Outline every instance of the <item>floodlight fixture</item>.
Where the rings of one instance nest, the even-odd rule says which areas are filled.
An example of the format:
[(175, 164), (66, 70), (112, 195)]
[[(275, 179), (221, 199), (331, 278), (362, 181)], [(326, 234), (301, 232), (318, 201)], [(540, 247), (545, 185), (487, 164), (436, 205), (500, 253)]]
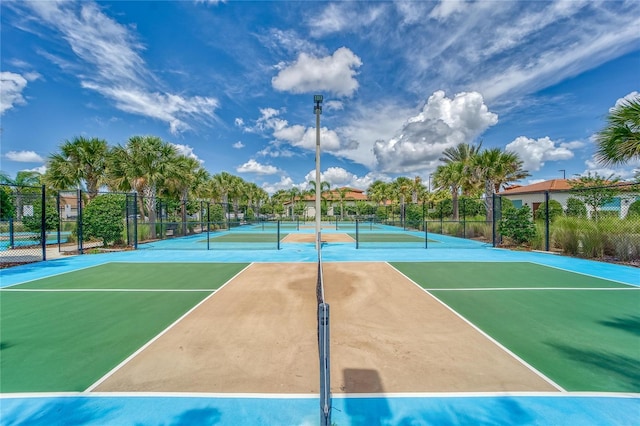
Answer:
[(322, 109), (321, 104), (323, 100), (323, 95), (314, 95), (314, 104), (315, 102), (314, 109), (314, 113), (316, 114), (320, 114), (322, 113)]

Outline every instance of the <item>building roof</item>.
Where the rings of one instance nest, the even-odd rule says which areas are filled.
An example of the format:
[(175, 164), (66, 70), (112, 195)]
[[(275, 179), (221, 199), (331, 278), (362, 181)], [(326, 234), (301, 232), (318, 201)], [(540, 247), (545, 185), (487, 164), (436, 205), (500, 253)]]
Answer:
[(510, 195), (532, 193), (543, 193), (547, 191), (552, 192), (571, 190), (571, 186), (568, 179), (555, 179), (551, 180), (540, 182), (534, 184), (523, 186), (513, 186), (501, 192), (500, 195)]

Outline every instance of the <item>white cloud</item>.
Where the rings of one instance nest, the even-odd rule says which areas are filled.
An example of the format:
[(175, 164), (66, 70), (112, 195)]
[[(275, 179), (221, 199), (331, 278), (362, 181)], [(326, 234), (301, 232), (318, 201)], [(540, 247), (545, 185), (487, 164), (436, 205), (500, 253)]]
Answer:
[(640, 158), (623, 165), (605, 167), (592, 156), (591, 158), (585, 161), (586, 169), (580, 175), (585, 176), (589, 173), (593, 174), (598, 173), (598, 175), (607, 178), (612, 175), (620, 178), (623, 180), (629, 180), (633, 178), (637, 169), (640, 168)]
[(44, 159), (39, 155), (33, 151), (9, 151), (4, 155), (8, 160), (18, 162), (44, 162)]
[(172, 144), (177, 150), (179, 155), (185, 156), (185, 157), (194, 159), (200, 163), (204, 163), (204, 160), (199, 159), (197, 155), (194, 152), (192, 147), (188, 145), (176, 144)]
[(272, 78), (272, 85), (276, 90), (294, 93), (305, 93), (326, 91), (339, 96), (351, 96), (359, 87), (358, 81), (355, 79), (356, 71), (362, 64), (362, 60), (346, 47), (341, 47), (335, 51), (333, 55), (320, 58), (317, 58), (305, 53), (300, 53), (296, 61), (290, 65), (280, 64), (280, 71), (277, 76)]
[[(330, 183), (332, 189), (339, 187), (351, 187), (365, 190), (376, 180), (390, 182), (392, 179), (386, 175), (374, 172), (367, 173), (366, 175), (361, 177), (352, 173), (345, 169), (340, 167), (330, 167), (321, 173), (321, 181)], [(305, 177), (305, 181), (304, 185), (308, 187), (308, 181), (315, 181), (315, 169), (308, 172)]]
[(610, 112), (614, 110), (621, 105), (628, 102), (639, 98), (640, 97), (640, 93), (636, 91), (634, 91), (619, 99), (616, 102), (614, 107), (610, 108)]
[(375, 4), (371, 7), (372, 3), (368, 3), (366, 7), (361, 7), (362, 5), (357, 2), (341, 2), (337, 3), (329, 3), (319, 16), (313, 15), (309, 20), (309, 26), (314, 37), (321, 37), (329, 34), (341, 32), (355, 32), (367, 27), (381, 17), (386, 9), (386, 5), (382, 4)]
[(482, 95), (476, 92), (462, 93), (455, 95), (453, 99), (446, 98), (444, 91), (438, 91), (430, 96), (423, 109), (418, 115), (409, 118), (397, 136), (388, 140), (377, 140), (373, 148), (380, 171), (399, 173), (416, 172), (435, 169), (444, 150), (460, 143), (470, 143), (489, 127), (497, 123), (498, 119), (497, 115), (490, 112), (484, 103)]
[(243, 127), (244, 125), (244, 120), (241, 118), (236, 118), (234, 122), (234, 124), (238, 127)]
[(240, 141), (238, 141), (231, 146), (236, 149), (241, 149), (245, 147), (245, 145)]
[(98, 4), (86, 2), (75, 3), (67, 2), (23, 2), (22, 6), (30, 8), (39, 18), (40, 22), (58, 30), (77, 58), (77, 62), (66, 61), (63, 69), (79, 76), (82, 87), (98, 92), (115, 103), (116, 107), (123, 111), (163, 121), (170, 125), (170, 131), (174, 134), (191, 128), (189, 121), (195, 120), (204, 123), (209, 123), (219, 105), (218, 99), (207, 96), (187, 96), (175, 94), (168, 91), (159, 91), (153, 87), (162, 85), (154, 74), (148, 70), (141, 54), (145, 48), (137, 39), (131, 28), (120, 24), (103, 13)]
[(28, 81), (35, 79), (38, 76), (30, 75), (25, 76), (12, 72), (4, 71), (0, 73), (0, 115), (17, 105), (24, 105), (26, 102), (22, 94), (23, 90), (26, 88)]
[(458, 12), (464, 11), (467, 5), (465, 0), (442, 0), (431, 11), (429, 16), (435, 19), (440, 20), (446, 20), (449, 16)]
[[(256, 127), (248, 131), (257, 130), (271, 132), (272, 136), (280, 142), (284, 142), (291, 146), (315, 151), (316, 141), (316, 131), (315, 127), (307, 127), (300, 125), (290, 125), (287, 120), (280, 118), (280, 111), (272, 108), (265, 108), (260, 110), (262, 115), (256, 122)], [(321, 127), (320, 131), (321, 147), (322, 151), (335, 152), (341, 150), (355, 149), (358, 146), (351, 141), (342, 141), (336, 131), (329, 129), (325, 127)], [(280, 143), (276, 143), (274, 147), (280, 146)]]
[(263, 175), (270, 175), (275, 174), (279, 172), (278, 168), (270, 165), (266, 165), (259, 163), (253, 159), (251, 159), (235, 169), (239, 173), (253, 173)]
[(343, 110), (344, 108), (344, 103), (340, 101), (335, 100), (331, 100), (323, 103), (323, 108), (328, 111), (332, 111)]
[(301, 190), (307, 189), (307, 182), (300, 184), (295, 184), (293, 180), (288, 176), (281, 176), (280, 182), (272, 183), (266, 183), (261, 186), (267, 193), (272, 194), (279, 190), (289, 190), (295, 187)]
[(518, 154), (523, 163), (523, 169), (530, 171), (538, 171), (545, 163), (545, 161), (554, 161), (567, 160), (573, 158), (574, 154), (567, 146), (556, 146), (556, 143), (548, 137), (533, 139), (524, 136), (520, 136), (505, 146), (505, 150)]

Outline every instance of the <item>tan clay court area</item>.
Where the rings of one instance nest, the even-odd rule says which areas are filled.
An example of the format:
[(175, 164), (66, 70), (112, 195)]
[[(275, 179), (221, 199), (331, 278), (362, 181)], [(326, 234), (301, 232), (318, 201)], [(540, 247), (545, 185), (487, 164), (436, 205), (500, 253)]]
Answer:
[[(96, 386), (92, 391), (149, 392), (318, 393), (318, 353), (315, 314), (317, 307), (314, 291), (317, 269), (314, 263), (254, 263), (205, 300)], [(331, 393), (341, 393), (557, 391), (557, 389), (523, 363), (385, 262), (326, 262), (324, 266), (325, 295), (331, 302)]]

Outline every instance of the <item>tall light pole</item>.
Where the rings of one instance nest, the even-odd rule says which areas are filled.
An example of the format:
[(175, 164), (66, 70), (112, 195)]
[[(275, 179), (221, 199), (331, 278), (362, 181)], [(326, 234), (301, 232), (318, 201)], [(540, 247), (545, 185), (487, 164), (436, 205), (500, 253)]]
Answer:
[(316, 249), (321, 250), (321, 190), (320, 157), (320, 116), (322, 112), (321, 104), (323, 100), (323, 95), (314, 95), (314, 112), (316, 116), (316, 170), (315, 205), (316, 239)]
[(566, 170), (564, 169), (560, 169), (559, 171), (563, 172), (563, 179), (566, 179)]

